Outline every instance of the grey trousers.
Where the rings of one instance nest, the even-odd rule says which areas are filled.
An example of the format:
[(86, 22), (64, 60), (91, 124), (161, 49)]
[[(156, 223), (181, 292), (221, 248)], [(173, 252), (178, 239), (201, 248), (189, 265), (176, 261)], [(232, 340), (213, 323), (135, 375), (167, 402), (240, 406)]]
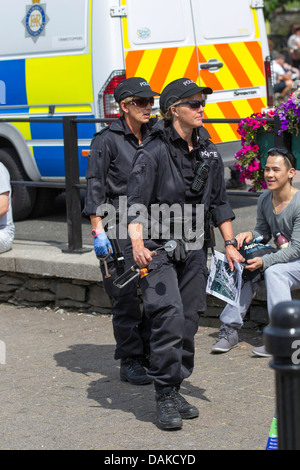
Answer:
[(0, 253), (3, 253), (10, 250), (12, 247), (12, 246), (14, 239), (14, 228), (9, 227), (5, 227), (7, 228), (0, 229)]
[[(293, 300), (292, 299), (291, 291), (300, 287), (300, 258), (287, 263), (279, 263), (271, 266), (265, 270), (264, 275), (267, 294), (267, 305), (269, 317), (272, 313), (274, 306), (280, 302)], [(240, 303), (238, 307), (228, 304), (224, 308), (220, 316), (220, 320), (222, 323), (235, 328), (241, 328), (243, 324), (243, 320), (251, 303), (254, 293), (259, 287), (260, 283), (254, 283), (250, 282), (245, 282), (241, 290)]]

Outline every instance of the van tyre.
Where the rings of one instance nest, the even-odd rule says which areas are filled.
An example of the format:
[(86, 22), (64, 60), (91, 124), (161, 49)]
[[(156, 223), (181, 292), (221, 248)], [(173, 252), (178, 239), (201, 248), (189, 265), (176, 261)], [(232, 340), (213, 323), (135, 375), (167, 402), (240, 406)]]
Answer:
[(51, 214), (54, 210), (54, 201), (58, 194), (59, 194), (59, 190), (55, 188), (36, 188), (36, 196), (35, 203), (33, 209), (30, 214), (30, 218), (36, 218), (47, 215)]
[[(34, 205), (36, 196), (36, 188), (30, 187), (23, 185), (12, 185), (12, 209), (14, 222), (29, 217)], [(14, 149), (9, 148), (0, 149), (0, 162), (2, 162), (10, 173), (10, 177), (12, 181), (27, 181), (29, 180), (20, 162), (17, 154)]]

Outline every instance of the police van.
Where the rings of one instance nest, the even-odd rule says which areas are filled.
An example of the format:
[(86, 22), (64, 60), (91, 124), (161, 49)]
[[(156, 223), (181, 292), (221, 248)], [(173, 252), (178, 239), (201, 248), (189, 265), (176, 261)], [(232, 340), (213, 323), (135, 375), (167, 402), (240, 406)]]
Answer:
[[(268, 46), (261, 0), (110, 0), (0, 0), (0, 159), (9, 169), (12, 180), (63, 182), (65, 175), (62, 123), (54, 122), (7, 122), (11, 118), (59, 118), (68, 115), (84, 118), (118, 118), (118, 109), (113, 97), (114, 87), (126, 77), (139, 76), (147, 79), (152, 88), (159, 92), (172, 80), (185, 76), (204, 86), (210, 86), (215, 92), (208, 97), (204, 117), (213, 119), (224, 118), (243, 118), (267, 106), (267, 93), (266, 59), (268, 55)], [(15, 221), (37, 213), (49, 204), (54, 193), (52, 188), (34, 188), (27, 185), (15, 185), (13, 192), (13, 209)], [(219, 149), (226, 165), (234, 160), (234, 154), (240, 147), (240, 137), (237, 132), (237, 124), (210, 123), (205, 125)], [(86, 157), (92, 137), (102, 124), (78, 123), (78, 153), (80, 177), (84, 180), (87, 163)], [(154, 111), (159, 111), (157, 97)]]

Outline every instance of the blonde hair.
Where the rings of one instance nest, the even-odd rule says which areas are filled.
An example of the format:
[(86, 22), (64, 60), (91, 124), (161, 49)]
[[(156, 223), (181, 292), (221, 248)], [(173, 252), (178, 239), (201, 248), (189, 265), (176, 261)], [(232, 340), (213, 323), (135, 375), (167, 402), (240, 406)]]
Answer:
[(125, 113), (124, 112), (121, 106), (121, 103), (127, 104), (131, 102), (133, 98), (133, 96), (128, 96), (130, 97), (127, 97), (121, 100), (119, 104), (119, 112), (120, 116), (124, 116)]
[(173, 114), (170, 107), (175, 106), (183, 101), (184, 101), (184, 99), (180, 99), (170, 105), (167, 110), (168, 111), (164, 112), (160, 109), (160, 114), (162, 118), (166, 121), (172, 121), (173, 119)]

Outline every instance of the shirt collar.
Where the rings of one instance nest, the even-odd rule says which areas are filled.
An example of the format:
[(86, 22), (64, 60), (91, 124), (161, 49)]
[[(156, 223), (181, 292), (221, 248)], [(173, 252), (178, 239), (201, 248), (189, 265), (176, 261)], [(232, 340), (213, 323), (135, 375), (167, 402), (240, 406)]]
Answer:
[[(119, 118), (121, 122), (124, 130), (124, 134), (127, 135), (134, 135), (132, 131), (126, 121), (124, 117), (123, 116)], [(149, 132), (149, 129), (147, 124), (142, 124), (141, 127), (141, 131), (143, 139)]]
[[(170, 139), (175, 142), (176, 141), (180, 140), (184, 142), (185, 142), (172, 125), (171, 127), (171, 130)], [(192, 138), (194, 145), (197, 146), (199, 145), (199, 138), (198, 131), (197, 129), (193, 129)]]

